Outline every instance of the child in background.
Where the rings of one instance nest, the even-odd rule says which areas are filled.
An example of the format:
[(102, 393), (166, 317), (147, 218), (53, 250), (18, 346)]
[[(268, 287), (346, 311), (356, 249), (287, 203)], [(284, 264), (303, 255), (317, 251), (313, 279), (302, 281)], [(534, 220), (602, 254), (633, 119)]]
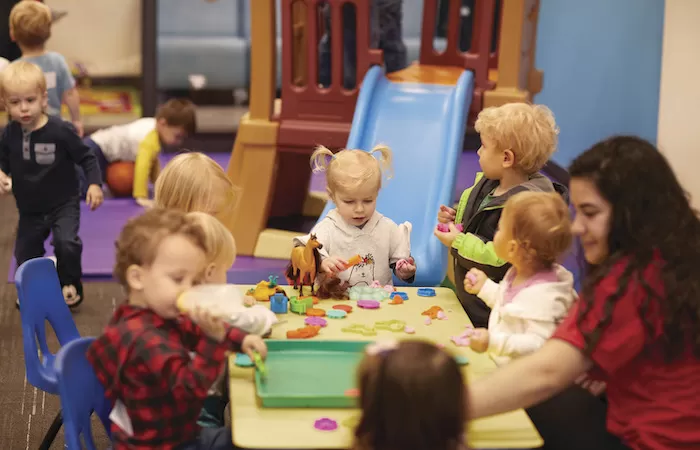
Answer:
[(106, 396), (115, 404), (112, 414), (112, 436), (115, 450), (130, 448), (209, 449), (233, 449), (230, 429), (222, 428), (200, 430), (196, 423), (198, 414), (209, 389), (223, 369), (228, 351), (242, 351), (252, 356), (255, 351), (266, 357), (266, 345), (260, 337), (246, 333), (197, 308), (182, 315), (176, 304), (179, 295), (199, 281), (207, 266), (206, 249), (207, 238), (203, 229), (194, 219), (181, 212), (153, 209), (127, 222), (116, 243), (117, 252), (114, 275), (127, 292), (127, 303), (119, 307), (102, 335), (89, 347), (87, 356), (105, 390)]
[(501, 260), (506, 261), (512, 266), (498, 285), (481, 270), (472, 268), (463, 280), (465, 292), (477, 295), (492, 309), (489, 320), (488, 329), (478, 328), (471, 331), (470, 347), (478, 353), (488, 351), (498, 366), (518, 357), (536, 351), (549, 339), (568, 312), (577, 297), (573, 284), (573, 274), (556, 262), (570, 247), (572, 241), (571, 224), (567, 205), (558, 193), (522, 192), (510, 197), (504, 207), (493, 242), (487, 244)]
[(366, 355), (360, 364), (358, 371), (359, 405), (362, 412), (351, 450), (389, 450), (400, 449), (423, 450), (466, 450), (465, 437), (465, 427), (467, 422), (466, 387), (460, 368), (453, 357), (433, 344), (418, 339), (399, 342), (393, 341), (372, 343), (367, 346)]
[(43, 256), (45, 252), (44, 242), (51, 232), (57, 261), (57, 270), (64, 297), (69, 306), (76, 307), (84, 300), (82, 281), (82, 242), (78, 234), (80, 223), (80, 203), (75, 165), (80, 165), (87, 174), (88, 184), (86, 202), (92, 210), (100, 206), (103, 200), (100, 174), (95, 156), (83, 143), (70, 124), (56, 117), (49, 117), (43, 112), (47, 103), (46, 81), (42, 70), (36, 65), (19, 59), (7, 67), (0, 78), (0, 96), (4, 101), (11, 120), (6, 127), (0, 143), (0, 193), (7, 193), (12, 188), (19, 213), (19, 221), (15, 246), (15, 255), (18, 266), (30, 259)]
[[(326, 276), (336, 276), (349, 283), (350, 287), (358, 285), (371, 285), (375, 279), (383, 285), (392, 285), (392, 273), (402, 280), (411, 282), (415, 276), (416, 266), (410, 254), (410, 238), (411, 224), (407, 222), (398, 225), (375, 210), (377, 197), (381, 188), (383, 174), (390, 170), (392, 154), (387, 146), (378, 145), (369, 152), (362, 150), (343, 150), (335, 154), (325, 147), (319, 146), (310, 158), (315, 172), (325, 171), (329, 197), (337, 206), (305, 236), (294, 239), (294, 246), (305, 246), (311, 234), (315, 235), (324, 248), (320, 249), (322, 274)], [(362, 261), (353, 267), (349, 266), (347, 260), (358, 253)]]
[(40, 2), (31, 0), (22, 0), (12, 8), (9, 19), (10, 35), (12, 40), (16, 42), (21, 50), (23, 59), (38, 65), (44, 73), (46, 78), (48, 97), (48, 103), (47, 114), (61, 118), (61, 106), (64, 102), (68, 107), (72, 124), (82, 138), (83, 132), (83, 127), (80, 115), (80, 98), (75, 82), (65, 58), (59, 53), (47, 51), (45, 47), (51, 33), (51, 26), (53, 21), (51, 8)]
[[(478, 116), (475, 127), (480, 136), (482, 144), (478, 152), (480, 166), (483, 172), (477, 173), (474, 185), (463, 192), (456, 210), (443, 205), (438, 213), (438, 222), (449, 224), (449, 231), (442, 232), (436, 228), (433, 234), (452, 251), (457, 295), (474, 326), (481, 328), (488, 325), (490, 309), (482, 300), (464, 290), (462, 281), (471, 268), (482, 270), (494, 281), (500, 281), (508, 269), (508, 264), (494, 253), (493, 247), (486, 245), (493, 239), (505, 202), (514, 195), (523, 191), (546, 192), (559, 192), (566, 197), (566, 188), (550, 180), (539, 172), (556, 150), (558, 129), (551, 111), (546, 106), (521, 103), (510, 103), (502, 106), (486, 108)], [(463, 225), (463, 233), (457, 230), (455, 223)]]
[(132, 122), (99, 130), (84, 139), (85, 143), (93, 150), (97, 157), (103, 178), (105, 180), (107, 167), (111, 162), (124, 161), (135, 162), (133, 188), (133, 196), (138, 204), (145, 207), (153, 207), (153, 201), (148, 198), (148, 181), (155, 182), (160, 172), (158, 157), (162, 147), (172, 147), (181, 145), (185, 138), (196, 131), (196, 109), (193, 103), (186, 99), (171, 99), (159, 107), (155, 118), (142, 118)]

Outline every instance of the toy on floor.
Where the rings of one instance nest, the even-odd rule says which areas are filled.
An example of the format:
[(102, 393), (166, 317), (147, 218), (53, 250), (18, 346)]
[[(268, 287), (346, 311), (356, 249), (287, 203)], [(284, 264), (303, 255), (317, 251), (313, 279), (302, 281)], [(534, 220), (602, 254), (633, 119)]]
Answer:
[[(449, 226), (449, 224), (443, 223), (439, 223), (437, 226), (438, 231), (445, 233), (450, 231)], [(460, 232), (463, 232), (463, 225), (461, 224), (457, 224), (455, 225), (456, 229)]]
[(263, 280), (258, 283), (254, 288), (249, 289), (245, 294), (252, 297), (258, 301), (269, 301), (272, 296), (278, 293), (284, 294), (286, 296), (284, 289), (277, 285), (276, 280), (277, 277), (270, 276), (268, 280)]
[(294, 289), (299, 289), (299, 296), (303, 295), (303, 289), (304, 285), (310, 286), (311, 291), (311, 295), (314, 295), (314, 286), (316, 278), (320, 265), (320, 257), (319, 250), (324, 247), (317, 239), (316, 234), (311, 234), (305, 246), (293, 247), (286, 275), (293, 285)]
[(125, 161), (117, 161), (109, 164), (106, 169), (106, 183), (111, 193), (115, 197), (131, 197), (133, 193), (134, 171), (135, 162)]

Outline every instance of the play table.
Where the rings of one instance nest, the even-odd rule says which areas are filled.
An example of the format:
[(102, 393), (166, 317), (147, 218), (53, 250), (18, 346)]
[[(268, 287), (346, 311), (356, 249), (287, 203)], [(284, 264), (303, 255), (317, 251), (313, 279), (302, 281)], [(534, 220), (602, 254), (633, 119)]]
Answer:
[[(466, 379), (470, 382), (495, 370), (496, 366), (486, 354), (476, 354), (466, 347), (457, 347), (450, 340), (451, 336), (459, 335), (470, 322), (453, 292), (445, 288), (435, 288), (436, 295), (432, 297), (418, 297), (416, 288), (403, 288), (410, 299), (399, 305), (391, 305), (387, 299), (383, 301), (380, 308), (375, 310), (358, 308), (355, 301), (321, 300), (315, 307), (330, 311), (332, 306), (340, 304), (352, 305), (353, 311), (344, 319), (327, 319), (328, 323), (313, 340), (343, 340), (364, 341), (391, 338), (402, 339), (421, 338), (445, 345), (446, 349), (457, 355), (467, 356), (470, 364), (462, 366)], [(352, 429), (342, 423), (351, 423), (359, 417), (359, 409), (322, 409), (264, 408), (260, 406), (256, 394), (253, 369), (240, 367), (235, 364), (235, 354), (229, 359), (230, 377), (230, 405), (233, 441), (238, 447), (256, 449), (348, 449), (352, 441)], [(523, 410), (474, 421), (469, 426), (468, 437), (471, 448), (535, 448), (542, 445), (541, 438)], [(345, 327), (352, 324), (372, 325), (377, 321), (401, 320), (415, 329), (415, 334), (378, 330), (376, 336), (366, 336), (340, 331)], [(271, 339), (286, 339), (286, 331), (304, 327), (304, 316), (290, 312), (278, 316), (284, 323), (274, 326)], [(444, 320), (435, 319), (427, 326), (421, 313), (434, 305), (440, 306), (448, 318)], [(319, 431), (314, 428), (314, 421), (324, 417), (332, 418), (339, 424), (337, 431)], [(290, 297), (298, 294), (288, 286), (283, 286)], [(251, 286), (240, 286), (244, 291)]]

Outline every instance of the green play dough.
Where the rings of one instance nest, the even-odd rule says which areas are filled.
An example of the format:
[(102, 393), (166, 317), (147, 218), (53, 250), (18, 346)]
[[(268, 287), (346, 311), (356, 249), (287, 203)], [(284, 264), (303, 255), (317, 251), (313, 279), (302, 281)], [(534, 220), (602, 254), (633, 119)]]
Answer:
[(236, 357), (235, 364), (240, 367), (250, 367), (254, 366), (254, 362), (252, 361), (248, 355), (239, 353)]
[(458, 365), (467, 365), (469, 364), (469, 360), (468, 357), (462, 355), (459, 355), (455, 356), (455, 361), (456, 361)]

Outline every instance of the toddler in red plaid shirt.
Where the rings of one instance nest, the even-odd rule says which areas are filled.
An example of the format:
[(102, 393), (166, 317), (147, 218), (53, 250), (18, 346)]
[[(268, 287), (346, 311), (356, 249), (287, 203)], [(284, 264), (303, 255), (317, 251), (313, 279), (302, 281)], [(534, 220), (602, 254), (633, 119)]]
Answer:
[(206, 268), (206, 235), (200, 224), (194, 219), (181, 212), (155, 209), (129, 221), (122, 231), (117, 242), (117, 258), (114, 274), (127, 292), (128, 302), (118, 308), (104, 332), (88, 350), (88, 358), (105, 389), (106, 396), (115, 403), (111, 416), (114, 449), (234, 449), (230, 430), (225, 428), (200, 429), (196, 422), (208, 390), (221, 372), (228, 352), (242, 351), (251, 355), (257, 351), (264, 359), (267, 349), (263, 340), (226, 324), (211, 313), (196, 309), (182, 315), (176, 304), (180, 294), (201, 280)]

